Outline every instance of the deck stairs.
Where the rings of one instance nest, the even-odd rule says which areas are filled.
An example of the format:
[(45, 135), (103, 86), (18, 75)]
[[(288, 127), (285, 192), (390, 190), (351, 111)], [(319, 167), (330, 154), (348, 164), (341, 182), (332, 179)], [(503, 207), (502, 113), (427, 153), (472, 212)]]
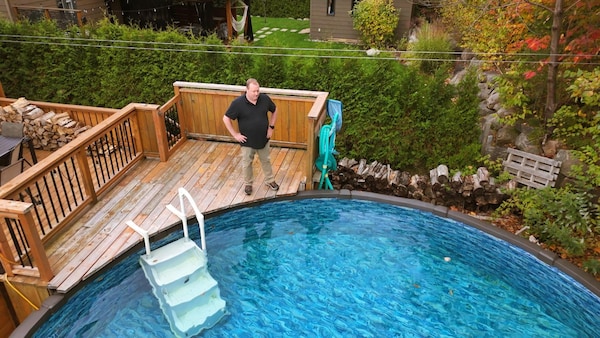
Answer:
[[(181, 219), (183, 225), (184, 237), (151, 251), (148, 232), (131, 221), (126, 224), (144, 238), (146, 254), (141, 255), (139, 262), (150, 284), (164, 314), (167, 319), (174, 334), (178, 337), (189, 337), (197, 335), (204, 330), (212, 327), (226, 315), (226, 303), (220, 296), (220, 290), (217, 282), (210, 274), (207, 268), (207, 259), (204, 229), (204, 219), (191, 196), (183, 187), (178, 189), (181, 210), (169, 204), (166, 208)], [(201, 249), (195, 242), (189, 238), (187, 223), (187, 218), (184, 211), (184, 196), (189, 201), (195, 211), (200, 230)]]

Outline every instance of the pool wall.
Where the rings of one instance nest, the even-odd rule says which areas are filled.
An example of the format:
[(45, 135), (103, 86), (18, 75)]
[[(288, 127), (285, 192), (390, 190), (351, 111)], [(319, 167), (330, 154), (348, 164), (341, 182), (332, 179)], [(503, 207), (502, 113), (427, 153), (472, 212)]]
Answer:
[[(204, 215), (206, 219), (217, 216), (232, 210), (278, 201), (323, 198), (352, 199), (365, 200), (410, 208), (432, 213), (437, 216), (454, 220), (480, 230), (488, 234), (522, 249), (546, 264), (554, 267), (568, 275), (600, 298), (600, 283), (591, 274), (587, 273), (571, 263), (561, 258), (556, 254), (539, 246), (521, 237), (495, 226), (490, 223), (460, 212), (453, 211), (446, 207), (411, 199), (397, 197), (366, 192), (345, 190), (335, 191), (325, 190), (301, 191), (297, 195), (257, 201), (240, 205), (236, 207), (207, 213)], [(78, 291), (86, 283), (85, 281), (66, 294), (54, 294), (45, 300), (39, 310), (35, 311), (24, 320), (13, 332), (10, 337), (31, 337), (42, 324), (67, 301), (69, 297)], [(174, 224), (166, 230), (153, 236), (152, 241), (164, 237), (170, 233), (180, 229), (181, 221)], [(87, 281), (93, 281), (96, 276), (111, 268), (121, 260), (117, 259), (110, 264), (87, 279)], [(139, 250), (144, 246), (140, 240), (140, 243), (123, 253), (120, 258), (124, 258)]]

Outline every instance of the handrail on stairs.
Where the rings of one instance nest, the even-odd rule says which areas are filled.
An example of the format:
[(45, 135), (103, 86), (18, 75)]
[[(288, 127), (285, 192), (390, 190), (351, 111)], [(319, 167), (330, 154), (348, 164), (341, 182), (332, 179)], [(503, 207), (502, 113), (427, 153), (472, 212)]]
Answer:
[[(201, 243), (201, 248), (206, 254), (205, 228), (204, 225), (204, 216), (199, 210), (193, 198), (185, 188), (181, 187), (178, 190), (180, 205), (180, 210), (179, 210), (170, 204), (166, 206), (166, 208), (180, 218), (183, 228), (185, 240), (189, 240), (189, 234), (187, 222), (187, 218), (185, 212), (184, 198), (185, 196), (193, 209), (195, 213), (199, 228)], [(148, 232), (137, 225), (132, 221), (127, 221), (126, 224), (143, 237), (147, 256), (151, 257), (151, 250)]]
[(166, 206), (167, 208), (181, 219), (183, 225), (184, 237), (189, 240), (189, 237), (187, 223), (187, 218), (185, 214), (185, 210), (183, 197), (185, 196), (192, 207), (196, 216), (199, 228), (200, 233), (201, 245), (201, 249), (206, 252), (205, 232), (204, 221), (204, 216), (199, 210), (193, 198), (185, 188), (181, 187), (178, 190), (179, 197), (181, 210), (178, 210), (170, 204)]
[(151, 251), (148, 232), (137, 225), (132, 221), (127, 221), (126, 224), (135, 231), (143, 237), (145, 245), (146, 253), (147, 257), (151, 257)]

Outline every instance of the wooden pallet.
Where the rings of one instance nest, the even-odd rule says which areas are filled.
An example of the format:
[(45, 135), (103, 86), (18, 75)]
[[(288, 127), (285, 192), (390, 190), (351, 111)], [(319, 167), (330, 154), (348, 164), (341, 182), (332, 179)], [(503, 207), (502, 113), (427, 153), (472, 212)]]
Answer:
[(507, 158), (503, 163), (504, 169), (513, 176), (514, 180), (523, 185), (534, 188), (554, 187), (557, 178), (561, 167), (561, 161), (554, 160), (549, 158), (529, 153), (515, 149), (509, 148)]

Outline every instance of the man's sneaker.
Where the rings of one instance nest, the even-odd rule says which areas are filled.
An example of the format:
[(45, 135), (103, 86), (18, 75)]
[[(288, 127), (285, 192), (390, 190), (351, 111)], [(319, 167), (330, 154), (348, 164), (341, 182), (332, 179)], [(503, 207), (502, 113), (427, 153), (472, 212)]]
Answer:
[(246, 194), (247, 195), (251, 195), (253, 190), (252, 185), (246, 185), (244, 189), (244, 190)]
[(279, 189), (279, 185), (274, 181), (273, 182), (267, 183), (265, 184), (272, 190), (277, 191)]

